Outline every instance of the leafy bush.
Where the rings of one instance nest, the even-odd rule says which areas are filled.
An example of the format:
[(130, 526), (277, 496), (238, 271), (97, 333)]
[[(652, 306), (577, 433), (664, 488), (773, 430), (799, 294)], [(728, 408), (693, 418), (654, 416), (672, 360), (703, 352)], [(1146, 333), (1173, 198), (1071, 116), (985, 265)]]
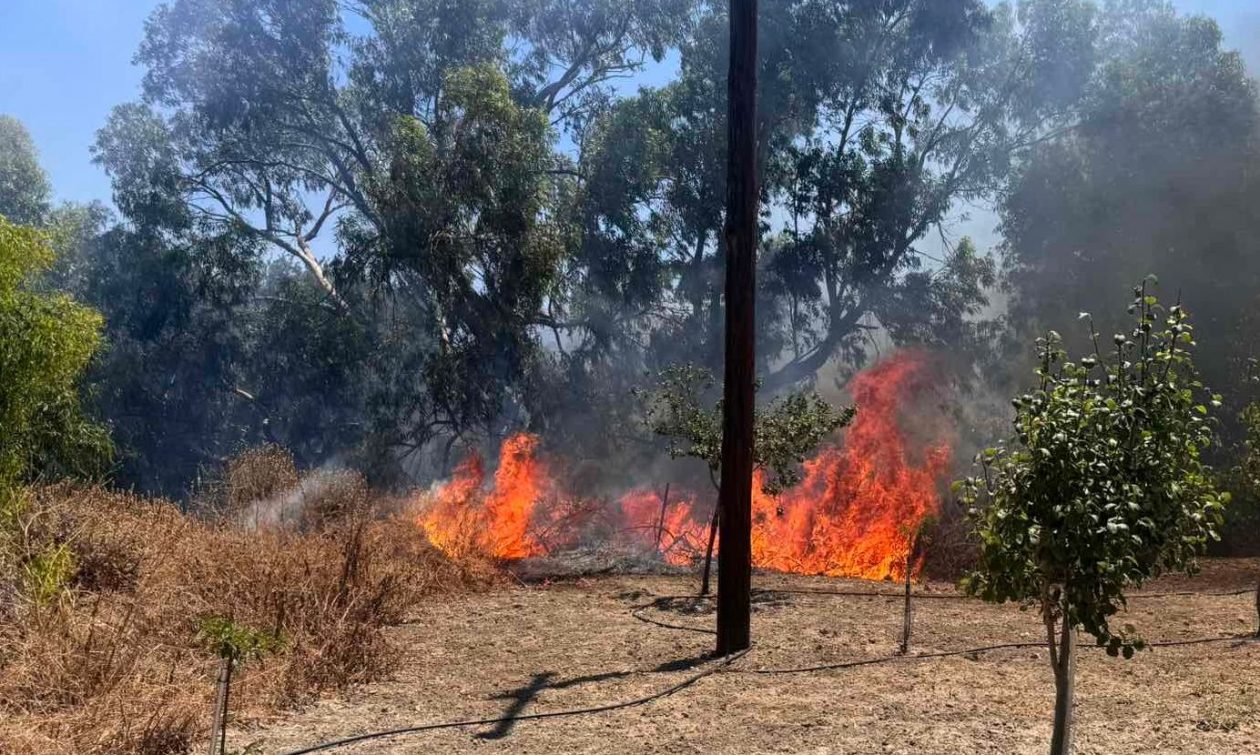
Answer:
[(88, 420), (80, 407), (79, 384), (81, 376), (100, 345), (101, 316), (65, 295), (43, 292), (34, 284), (37, 276), (51, 267), (54, 255), (46, 237), (34, 229), (13, 225), (0, 215), (0, 377), (0, 488), (10, 488), (19, 481), (37, 475), (96, 472), (109, 455), (110, 444), (104, 429)]

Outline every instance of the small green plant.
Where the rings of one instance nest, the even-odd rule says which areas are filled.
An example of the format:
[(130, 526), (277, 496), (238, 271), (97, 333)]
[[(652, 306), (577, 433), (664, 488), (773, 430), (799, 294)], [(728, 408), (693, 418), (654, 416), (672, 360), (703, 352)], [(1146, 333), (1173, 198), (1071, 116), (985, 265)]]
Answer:
[(73, 552), (68, 545), (61, 543), (48, 546), (28, 560), (23, 569), (21, 593), (37, 606), (44, 607), (50, 605), (66, 592), (68, 586), (76, 571), (76, 565)]
[(261, 658), (284, 648), (283, 638), (277, 633), (261, 631), (235, 622), (228, 618), (213, 616), (204, 618), (199, 622), (197, 636), (199, 643), (219, 658), (231, 660), (235, 663), (242, 663)]
[[(721, 399), (706, 406), (705, 397), (715, 392), (716, 380), (708, 369), (689, 364), (669, 368), (658, 374), (655, 390), (641, 393), (645, 402), (647, 423), (652, 432), (668, 439), (668, 450), (672, 458), (690, 457), (705, 461), (716, 486), (721, 461), (722, 415)], [(813, 392), (795, 391), (758, 408), (755, 429), (754, 465), (767, 473), (763, 483), (765, 492), (775, 494), (800, 482), (802, 462), (826, 437), (852, 421), (856, 411), (852, 407), (835, 408)]]
[(210, 755), (227, 755), (226, 735), (232, 674), (236, 665), (277, 652), (283, 648), (283, 640), (278, 631), (270, 633), (257, 630), (224, 617), (212, 616), (203, 618), (199, 623), (197, 638), (200, 643), (220, 658), (220, 665), (211, 734)]
[(1039, 606), (1056, 680), (1056, 707), (1052, 755), (1070, 752), (1074, 632), (1079, 626), (1111, 654), (1127, 657), (1146, 646), (1129, 625), (1116, 629), (1110, 621), (1125, 605), (1125, 591), (1170, 570), (1194, 570), (1196, 557), (1217, 534), (1228, 495), (1219, 493), (1201, 454), (1215, 441), (1209, 406), (1219, 406), (1219, 397), (1208, 395), (1196, 375), (1190, 354), (1195, 344), (1187, 315), (1180, 305), (1164, 310), (1142, 285), (1129, 309), (1135, 323), (1131, 333), (1114, 335), (1114, 349), (1104, 356), (1090, 318), (1094, 353), (1070, 362), (1055, 331), (1038, 340), (1038, 388), (1015, 399), (1014, 438), (1007, 446), (985, 450), (978, 458), (982, 474), (956, 484), (973, 522), (980, 549), (978, 570), (963, 580), (965, 590), (990, 602), (1014, 601)]

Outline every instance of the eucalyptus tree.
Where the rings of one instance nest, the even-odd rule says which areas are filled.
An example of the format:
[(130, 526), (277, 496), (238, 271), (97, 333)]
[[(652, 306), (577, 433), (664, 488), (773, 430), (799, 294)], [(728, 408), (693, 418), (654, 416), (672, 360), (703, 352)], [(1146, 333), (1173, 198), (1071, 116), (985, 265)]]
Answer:
[(11, 223), (31, 225), (40, 224), (49, 210), (51, 191), (47, 176), (40, 164), (32, 138), (23, 124), (14, 117), (0, 114), (0, 216), (6, 217)]
[[(1012, 161), (1040, 140), (1069, 125), (1095, 52), (1095, 17), (1089, 4), (1075, 0), (1044, 0), (990, 8), (980, 2), (769, 0), (762, 12), (758, 155), (766, 180), (763, 190), (760, 366), (771, 392), (812, 377), (831, 359), (859, 362), (871, 330), (884, 330), (900, 342), (955, 342), (982, 337), (974, 328), (996, 274), (994, 262), (970, 245), (950, 242), (939, 258), (930, 249), (963, 203), (993, 199), (1004, 185)], [(707, 3), (680, 49), (677, 79), (619, 102), (591, 127), (584, 157), (584, 252), (601, 261), (611, 248), (619, 251), (626, 275), (617, 285), (661, 276), (650, 315), (637, 326), (656, 337), (658, 364), (701, 355), (713, 366), (722, 352), (715, 336), (722, 306), (718, 272), (723, 257), (725, 12), (721, 3)], [(624, 290), (606, 282), (594, 298), (598, 306)], [(579, 290), (572, 306), (583, 306)]]
[[(1178, 282), (1198, 321), (1222, 336), (1205, 343), (1197, 359), (1206, 379), (1234, 402), (1223, 416), (1226, 431), (1238, 438), (1243, 432), (1236, 419), (1255, 390), (1243, 377), (1246, 359), (1259, 351), (1253, 322), (1260, 268), (1256, 236), (1260, 119), (1255, 88), (1239, 54), (1224, 48), (1220, 28), (1209, 17), (1180, 15), (1166, 2), (1125, 3), (1100, 17), (1100, 54), (1080, 100), (1077, 127), (1038, 144), (1020, 164), (1001, 206), (1003, 246), (1013, 322), (1029, 333), (1073, 315), (1116, 288), (1149, 273)], [(1111, 329), (1119, 318), (1103, 317), (1099, 327)]]
[(411, 391), (392, 391), (397, 423), (411, 429), (410, 444), (422, 444), (435, 433), (457, 436), (486, 425), (519, 400), (518, 382), (539, 355), (538, 328), (575, 328), (555, 318), (555, 304), (563, 300), (558, 277), (573, 244), (568, 208), (577, 171), (558, 146), (560, 135), (578, 128), (609, 98), (613, 80), (638, 69), (649, 55), (659, 57), (687, 27), (689, 1), (677, 0), (499, 2), (495, 0), (318, 0), (308, 3), (232, 0), (173, 0), (159, 7), (150, 20), (136, 61), (145, 67), (144, 102), (120, 106), (98, 138), (97, 158), (114, 179), (116, 203), (133, 224), (161, 216), (165, 228), (190, 240), (236, 237), (244, 255), (285, 255), (301, 265), (334, 307), (350, 319), (380, 321), (403, 313), (414, 334)]
[(771, 264), (786, 299), (814, 314), (790, 329), (791, 356), (768, 377), (770, 387), (805, 379), (838, 354), (859, 359), (868, 329), (888, 329), (896, 339), (939, 342), (982, 309), (993, 266), (970, 251), (945, 243), (945, 257), (934, 260), (925, 246), (930, 233), (942, 231), (959, 204), (991, 199), (1002, 186), (1012, 160), (1036, 141), (1068, 123), (1093, 50), (1093, 18), (1089, 6), (1075, 0), (1044, 0), (986, 10), (981, 3), (952, 0), (948, 2), (804, 3), (799, 10), (811, 32), (793, 46), (818, 49), (814, 63), (830, 73), (822, 79), (813, 127), (772, 161), (787, 218)]

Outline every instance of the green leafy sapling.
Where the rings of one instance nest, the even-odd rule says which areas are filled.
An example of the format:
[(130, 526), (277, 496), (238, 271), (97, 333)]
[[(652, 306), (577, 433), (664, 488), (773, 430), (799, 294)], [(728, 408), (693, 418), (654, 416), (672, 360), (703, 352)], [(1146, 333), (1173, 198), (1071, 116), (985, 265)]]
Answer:
[(278, 631), (269, 633), (251, 628), (224, 617), (213, 616), (203, 618), (198, 624), (197, 641), (220, 659), (219, 673), (211, 733), (210, 755), (226, 755), (226, 733), (232, 675), (235, 666), (277, 652), (283, 648), (283, 639)]
[(1217, 534), (1228, 495), (1219, 492), (1201, 454), (1215, 441), (1210, 408), (1220, 406), (1220, 397), (1208, 394), (1197, 377), (1191, 355), (1195, 345), (1192, 327), (1181, 305), (1163, 308), (1143, 284), (1129, 308), (1133, 331), (1113, 337), (1113, 348), (1104, 354), (1088, 313), (1093, 353), (1071, 362), (1055, 331), (1038, 340), (1037, 388), (1014, 399), (1014, 437), (1006, 446), (988, 449), (978, 456), (981, 474), (955, 484), (968, 509), (980, 547), (978, 567), (962, 581), (965, 590), (990, 602), (1014, 601), (1039, 607), (1056, 679), (1056, 710), (1052, 754), (1066, 753), (1070, 750), (1074, 633), (1079, 627), (1110, 653), (1128, 658), (1146, 645), (1129, 624), (1117, 629), (1112, 620), (1126, 606), (1125, 592), (1169, 570), (1194, 571), (1196, 557)]
[[(835, 408), (813, 392), (794, 391), (757, 408), (754, 429), (754, 467), (762, 472), (762, 489), (773, 496), (798, 483), (801, 478), (801, 465), (823, 440), (852, 421), (856, 411), (851, 407)], [(720, 477), (722, 434), (722, 408), (720, 398), (708, 403), (707, 398), (716, 393), (716, 380), (708, 369), (692, 365), (680, 365), (663, 370), (658, 376), (656, 388), (645, 399), (647, 423), (653, 432), (667, 439), (670, 458), (695, 458), (705, 462), (715, 488)], [(700, 596), (708, 594), (711, 561), (719, 514), (716, 508), (711, 522)]]
[[(813, 392), (794, 391), (757, 408), (755, 420), (754, 466), (763, 472), (763, 490), (770, 494), (778, 494), (801, 480), (801, 465), (823, 440), (852, 421), (856, 411), (851, 407), (835, 408)], [(645, 394), (646, 420), (652, 432), (667, 439), (670, 458), (695, 458), (705, 462), (715, 486), (720, 475), (722, 431), (722, 409), (720, 397), (707, 404), (706, 397), (716, 393), (716, 380), (708, 369), (689, 364), (671, 367), (658, 373), (656, 389)]]

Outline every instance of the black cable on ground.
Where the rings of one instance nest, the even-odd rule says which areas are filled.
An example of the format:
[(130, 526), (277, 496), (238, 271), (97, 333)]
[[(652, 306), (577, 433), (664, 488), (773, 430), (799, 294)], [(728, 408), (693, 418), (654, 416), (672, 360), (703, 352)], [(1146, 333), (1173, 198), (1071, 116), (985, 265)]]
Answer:
[[(775, 594), (863, 597), (875, 597), (904, 599), (904, 592), (844, 590), (781, 589), (761, 588), (753, 592), (761, 594)], [(1240, 590), (1221, 592), (1201, 592), (1191, 591), (1148, 593), (1137, 593), (1125, 596), (1127, 600), (1185, 596), (1224, 597), (1253, 594), (1255, 590), (1250, 588)], [(956, 600), (979, 600), (968, 595), (953, 593), (939, 593), (917, 592), (911, 595), (912, 600), (923, 599)]]
[(631, 612), (631, 616), (640, 621), (667, 629), (697, 633), (715, 635), (716, 630), (675, 624), (664, 622), (644, 616), (641, 612), (649, 608), (655, 607), (655, 603), (636, 607)]
[(896, 655), (804, 667), (757, 669), (732, 669), (732, 673), (744, 673), (764, 675), (790, 674), (843, 669), (901, 661), (913, 661), (981, 653), (999, 650), (1037, 647), (1044, 648), (1046, 642), (1016, 642), (968, 649), (913, 655)]
[(1182, 591), (1154, 593), (1136, 593), (1131, 595), (1127, 595), (1126, 599), (1158, 598), (1184, 596), (1219, 597), (1246, 595), (1254, 594), (1255, 588), (1248, 588), (1234, 591), (1216, 592)]
[[(912, 655), (896, 655), (803, 667), (759, 669), (731, 669), (731, 665), (752, 651), (748, 649), (724, 657), (712, 666), (654, 694), (627, 701), (583, 708), (524, 714), (513, 716), (427, 724), (369, 733), (327, 742), (288, 752), (282, 755), (306, 755), (352, 745), (361, 742), (429, 731), (601, 713), (645, 705), (675, 694), (716, 673), (723, 672), (763, 675), (780, 675), (844, 669), (887, 663), (935, 659), (1010, 649), (1044, 648), (1045, 642), (1015, 642), (958, 650)], [(663, 596), (648, 604), (634, 607), (630, 614), (640, 621), (672, 630), (716, 635), (714, 630), (667, 623), (643, 616), (642, 611), (659, 606), (662, 601), (677, 599), (701, 600), (713, 597), (682, 596)], [(1174, 647), (1231, 641), (1237, 641), (1241, 644), (1260, 641), (1255, 635), (1233, 635), (1229, 636), (1146, 643), (1148, 647)], [(904, 594), (869, 591), (759, 590), (762, 595), (775, 593), (904, 598)], [(1231, 596), (1253, 593), (1248, 590), (1216, 593), (1176, 592), (1133, 595), (1128, 598), (1150, 598), (1188, 595)], [(962, 595), (922, 593), (911, 597), (946, 599), (971, 599)], [(1102, 649), (1095, 646), (1085, 646), (1081, 649)]]
[[(791, 674), (843, 669), (894, 662), (934, 659), (964, 655), (973, 655), (1000, 650), (1011, 649), (1045, 648), (1047, 643), (1041, 641), (1008, 643), (967, 649), (910, 655), (896, 655), (803, 667), (759, 669), (728, 669), (729, 673), (741, 673), (765, 675)], [(1258, 641), (1254, 635), (1233, 635), (1227, 636), (1176, 641), (1152, 642), (1145, 645), (1150, 648), (1163, 647), (1174, 647), (1232, 641), (1239, 641), (1243, 643)], [(1093, 645), (1083, 645), (1078, 648), (1084, 650), (1100, 650), (1104, 648)]]
[(582, 708), (524, 714), (514, 716), (428, 724), (370, 733), (324, 743), (288, 752), (283, 755), (306, 755), (310, 753), (325, 751), (371, 740), (436, 730), (490, 725), (517, 721), (565, 717), (606, 712), (645, 705), (675, 694), (724, 669), (749, 653), (751, 648), (724, 657), (708, 668), (690, 676), (686, 679), (654, 694), (622, 702)]
[[(875, 597), (905, 599), (905, 592), (897, 592), (848, 590), (823, 590), (758, 588), (753, 594), (777, 594), (800, 595), (837, 596), (852, 597)], [(924, 598), (929, 599), (964, 600), (971, 600), (970, 596), (960, 594), (938, 593), (912, 593), (912, 599)]]

